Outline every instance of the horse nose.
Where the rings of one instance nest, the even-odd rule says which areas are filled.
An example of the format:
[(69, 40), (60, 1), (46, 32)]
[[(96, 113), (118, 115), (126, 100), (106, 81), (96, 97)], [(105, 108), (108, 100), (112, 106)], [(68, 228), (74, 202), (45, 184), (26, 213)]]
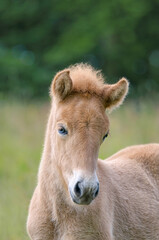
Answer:
[(99, 183), (97, 183), (97, 186), (94, 194), (94, 198), (97, 197), (97, 196), (99, 192)]
[(75, 184), (74, 189), (74, 194), (78, 199), (85, 198), (83, 197), (88, 198), (88, 197), (91, 198), (93, 200), (96, 196), (97, 198), (97, 196), (99, 192), (99, 182), (95, 182), (94, 184), (83, 181), (79, 181)]
[(83, 188), (80, 181), (79, 181), (75, 184), (74, 188), (74, 192), (76, 197), (80, 198), (83, 194)]

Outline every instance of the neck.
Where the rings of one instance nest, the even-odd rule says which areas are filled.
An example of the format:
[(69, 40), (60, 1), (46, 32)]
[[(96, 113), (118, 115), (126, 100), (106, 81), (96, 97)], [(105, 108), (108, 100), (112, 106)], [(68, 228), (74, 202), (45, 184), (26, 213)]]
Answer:
[(51, 138), (53, 119), (53, 112), (51, 112), (48, 120), (46, 132), (45, 137), (44, 147), (40, 164), (38, 175), (38, 183), (42, 193), (51, 196), (48, 198), (52, 198), (52, 196), (56, 197), (57, 195), (57, 199), (60, 195), (60, 198), (66, 198), (65, 193), (66, 192), (68, 192), (66, 183), (64, 182), (61, 171), (56, 163), (57, 159), (55, 158), (57, 157), (52, 154), (51, 142)]

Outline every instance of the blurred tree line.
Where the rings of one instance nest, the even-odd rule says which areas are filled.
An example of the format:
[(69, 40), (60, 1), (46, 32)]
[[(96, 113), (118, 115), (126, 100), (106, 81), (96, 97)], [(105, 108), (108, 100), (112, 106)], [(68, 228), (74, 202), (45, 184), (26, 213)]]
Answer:
[(114, 82), (123, 76), (127, 77), (131, 83), (131, 94), (138, 96), (142, 96), (156, 94), (159, 90), (159, 41), (158, 28), (159, 24), (158, 19), (158, 0), (102, 0), (98, 1), (92, 0), (80, 0), (76, 1), (68, 0), (63, 1), (55, 0), (1, 0), (0, 7), (0, 96), (2, 97), (9, 94), (18, 97), (30, 98), (45, 97), (48, 93), (48, 88), (55, 72), (77, 62), (88, 62), (96, 68), (102, 69), (109, 82)]

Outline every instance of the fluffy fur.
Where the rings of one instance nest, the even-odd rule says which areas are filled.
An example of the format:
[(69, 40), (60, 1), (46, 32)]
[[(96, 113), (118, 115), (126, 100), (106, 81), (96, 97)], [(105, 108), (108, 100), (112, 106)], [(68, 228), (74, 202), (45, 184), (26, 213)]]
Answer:
[[(125, 79), (121, 79), (117, 84), (111, 85), (104, 84), (102, 75), (98, 73), (89, 66), (84, 64), (74, 66), (57, 74), (51, 88), (53, 99), (46, 134), (44, 148), (38, 175), (38, 182), (30, 204), (27, 225), (27, 230), (31, 240), (37, 240), (125, 240), (159, 240), (159, 144), (152, 144), (129, 147), (117, 153), (105, 161), (97, 159), (98, 151), (104, 135), (109, 131), (109, 120), (105, 113), (105, 108), (110, 108), (119, 105), (123, 100), (127, 92), (128, 84)], [(78, 205), (72, 202), (68, 187), (70, 179), (75, 169), (81, 170), (86, 178), (96, 172), (99, 180), (100, 186), (99, 194), (90, 205)], [(63, 124), (68, 130), (68, 136), (61, 136), (57, 133), (59, 124)]]
[[(112, 109), (121, 105), (124, 100), (125, 96), (127, 95), (129, 83), (128, 82), (125, 78), (122, 78), (118, 83), (110, 85), (108, 84), (104, 84), (104, 78), (100, 70), (97, 71), (91, 66), (87, 64), (78, 64), (71, 66), (68, 68), (56, 74), (51, 89), (51, 94), (55, 95), (55, 90), (57, 98), (62, 100), (69, 95), (72, 91), (72, 95), (74, 93), (88, 93), (93, 95), (94, 94), (103, 99), (106, 108)], [(60, 92), (63, 91), (63, 93)], [(64, 88), (65, 85), (65, 90)]]

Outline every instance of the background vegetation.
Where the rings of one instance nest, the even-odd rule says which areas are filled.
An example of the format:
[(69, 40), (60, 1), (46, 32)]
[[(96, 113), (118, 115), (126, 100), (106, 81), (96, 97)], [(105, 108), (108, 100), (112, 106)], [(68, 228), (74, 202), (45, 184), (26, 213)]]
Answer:
[(29, 202), (36, 183), (37, 172), (43, 145), (44, 132), (50, 107), (46, 99), (51, 81), (55, 72), (77, 62), (89, 62), (96, 68), (102, 69), (109, 82), (114, 82), (123, 76), (127, 77), (131, 82), (129, 98), (120, 110), (113, 112), (110, 118), (111, 128), (110, 137), (101, 145), (100, 157), (105, 158), (120, 149), (129, 145), (153, 142), (159, 142), (158, 132), (159, 124), (159, 58), (158, 12), (158, 0), (103, 0), (99, 1), (91, 0), (66, 1), (50, 0), (41, 1), (37, 0), (1, 0), (0, 7), (0, 132), (0, 240), (28, 240), (25, 227)]
[(103, 0), (98, 1), (92, 0), (80, 0), (76, 1), (68, 0), (63, 1), (53, 0), (48, 0), (44, 1), (36, 0), (32, 1), (28, 0), (1, 0), (0, 9), (0, 72), (1, 76), (0, 85), (0, 89), (1, 95), (10, 94), (30, 99), (45, 96), (47, 96), (48, 87), (55, 72), (71, 64), (82, 61), (91, 63), (96, 68), (102, 69), (108, 79), (113, 82), (122, 76), (126, 76), (131, 82), (131, 94), (140, 95), (153, 95), (159, 91), (159, 60), (158, 9), (159, 5), (158, 0), (113, 0), (109, 1)]

